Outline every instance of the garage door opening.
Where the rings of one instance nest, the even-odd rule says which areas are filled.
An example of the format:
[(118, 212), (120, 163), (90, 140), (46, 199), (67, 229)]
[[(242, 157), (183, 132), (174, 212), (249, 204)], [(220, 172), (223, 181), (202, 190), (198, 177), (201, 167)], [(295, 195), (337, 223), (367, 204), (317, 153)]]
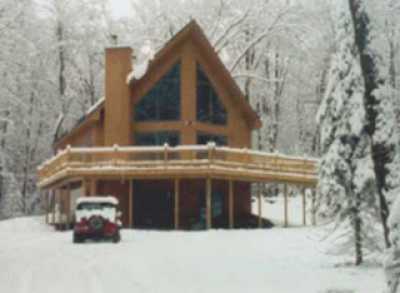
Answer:
[(159, 229), (166, 230), (174, 228), (174, 215), (173, 211), (174, 207), (174, 182), (171, 180), (133, 180), (133, 187), (134, 192), (133, 201), (133, 211), (135, 228), (150, 229)]

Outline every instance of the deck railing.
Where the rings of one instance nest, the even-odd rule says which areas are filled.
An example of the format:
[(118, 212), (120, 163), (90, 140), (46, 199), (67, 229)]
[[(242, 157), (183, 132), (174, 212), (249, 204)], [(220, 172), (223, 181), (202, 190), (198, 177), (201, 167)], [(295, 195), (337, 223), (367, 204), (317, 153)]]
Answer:
[(137, 167), (138, 168), (161, 168), (193, 166), (203, 166), (216, 164), (222, 167), (231, 168), (239, 168), (263, 172), (280, 172), (298, 174), (303, 174), (308, 177), (316, 177), (317, 160), (305, 158), (266, 153), (247, 149), (241, 149), (226, 147), (218, 147), (211, 143), (207, 145), (199, 145), (171, 147), (167, 145), (161, 146), (153, 146), (145, 147), (135, 146), (121, 147), (116, 145), (112, 147), (96, 147), (72, 148), (69, 146), (51, 159), (45, 162), (38, 168), (39, 184), (53, 176), (59, 172), (69, 168), (118, 168), (120, 169)]

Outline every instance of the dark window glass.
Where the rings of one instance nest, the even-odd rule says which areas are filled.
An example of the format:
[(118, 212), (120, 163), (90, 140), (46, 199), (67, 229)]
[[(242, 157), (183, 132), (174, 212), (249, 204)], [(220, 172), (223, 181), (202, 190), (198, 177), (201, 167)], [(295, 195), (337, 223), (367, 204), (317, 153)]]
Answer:
[(180, 141), (179, 134), (178, 132), (144, 132), (142, 133), (136, 133), (135, 137), (135, 141), (136, 145), (143, 146), (159, 146), (163, 145), (167, 143), (171, 146), (175, 146), (179, 145)]
[(197, 136), (197, 144), (202, 145), (204, 145), (210, 142), (215, 142), (215, 144), (219, 146), (223, 146), (227, 145), (227, 137), (222, 135), (211, 134), (203, 133), (199, 133)]
[(135, 107), (135, 121), (163, 121), (180, 120), (180, 63), (177, 63), (165, 76), (161, 78), (149, 92), (144, 96), (143, 96)]
[(208, 78), (204, 72), (199, 64), (197, 64), (197, 121), (207, 122), (215, 124), (224, 125), (227, 123), (227, 115), (226, 110)]

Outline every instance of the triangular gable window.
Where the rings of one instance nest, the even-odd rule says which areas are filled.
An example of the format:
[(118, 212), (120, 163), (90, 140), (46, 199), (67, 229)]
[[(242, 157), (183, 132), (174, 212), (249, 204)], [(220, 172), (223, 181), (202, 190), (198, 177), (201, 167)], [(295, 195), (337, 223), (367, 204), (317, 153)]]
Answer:
[(227, 122), (227, 113), (225, 108), (217, 94), (208, 78), (199, 64), (197, 64), (197, 120), (200, 121), (214, 124), (225, 125)]
[(166, 75), (161, 78), (147, 94), (143, 96), (135, 107), (135, 121), (163, 121), (180, 120), (180, 102), (181, 98), (180, 91), (180, 63), (176, 63)]

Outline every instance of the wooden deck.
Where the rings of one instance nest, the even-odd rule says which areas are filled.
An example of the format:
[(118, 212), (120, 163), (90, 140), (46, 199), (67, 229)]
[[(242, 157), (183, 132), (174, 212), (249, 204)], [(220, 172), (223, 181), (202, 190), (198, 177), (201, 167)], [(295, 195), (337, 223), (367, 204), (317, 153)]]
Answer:
[(185, 146), (171, 147), (167, 145), (159, 147), (96, 147), (74, 148), (68, 147), (46, 162), (38, 168), (38, 184), (40, 188), (48, 188), (66, 180), (72, 180), (78, 178), (117, 178), (124, 179), (135, 178), (139, 179), (164, 178), (200, 178), (204, 177), (255, 182), (276, 182), (303, 185), (307, 187), (314, 187), (317, 182), (317, 160), (279, 155), (244, 149), (238, 149), (226, 147), (216, 147), (213, 143), (205, 146)]

